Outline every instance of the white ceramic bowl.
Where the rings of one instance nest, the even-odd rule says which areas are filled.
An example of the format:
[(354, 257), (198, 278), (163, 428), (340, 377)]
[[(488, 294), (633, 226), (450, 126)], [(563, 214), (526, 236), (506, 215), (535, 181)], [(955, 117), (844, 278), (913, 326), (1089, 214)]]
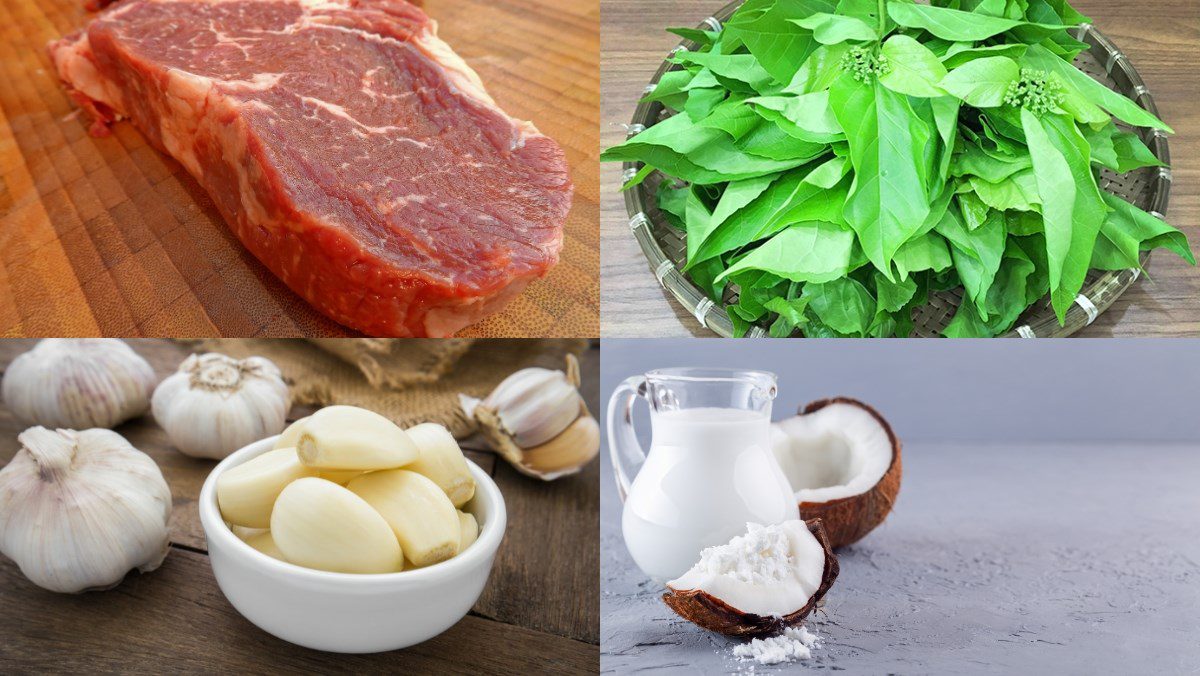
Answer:
[(404, 648), (437, 636), (463, 618), (483, 591), (506, 525), (506, 511), (502, 495), (493, 480), (474, 463), (467, 461), (476, 482), (476, 495), (463, 509), (475, 515), (481, 529), (478, 539), (458, 556), (430, 567), (388, 574), (349, 574), (320, 571), (283, 562), (255, 550), (232, 533), (221, 517), (216, 498), (216, 480), (223, 472), (271, 449), (277, 436), (248, 445), (219, 463), (204, 483), (199, 500), (201, 522), (207, 538), (209, 558), (219, 587), (234, 607), (253, 624), (282, 639), (310, 648), (343, 653), (368, 653)]

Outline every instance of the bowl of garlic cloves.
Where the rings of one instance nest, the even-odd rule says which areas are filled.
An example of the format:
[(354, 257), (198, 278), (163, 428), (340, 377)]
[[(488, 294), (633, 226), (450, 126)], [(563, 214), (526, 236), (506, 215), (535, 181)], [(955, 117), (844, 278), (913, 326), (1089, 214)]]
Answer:
[(426, 423), (404, 430), (380, 414), (352, 406), (329, 406), (288, 426), (280, 435), (253, 443), (227, 457), (211, 472), (201, 491), (199, 508), (214, 574), (223, 593), (240, 613), (267, 633), (308, 648), (345, 653), (368, 653), (403, 648), (431, 638), (460, 621), (482, 593), (506, 525), (504, 498), (490, 476), (465, 457), (451, 434), (441, 425)]

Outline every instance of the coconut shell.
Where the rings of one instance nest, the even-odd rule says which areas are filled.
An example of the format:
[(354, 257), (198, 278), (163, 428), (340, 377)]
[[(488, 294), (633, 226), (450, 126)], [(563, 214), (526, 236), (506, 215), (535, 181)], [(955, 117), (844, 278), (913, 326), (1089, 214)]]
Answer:
[(799, 411), (800, 416), (814, 413), (832, 404), (845, 404), (860, 407), (868, 413), (883, 427), (890, 441), (893, 451), (891, 464), (881, 479), (869, 490), (858, 495), (822, 502), (799, 502), (799, 511), (803, 519), (820, 519), (828, 533), (832, 548), (844, 547), (860, 540), (885, 520), (891, 511), (899, 491), (902, 471), (901, 444), (887, 421), (872, 407), (858, 400), (846, 397), (835, 397), (810, 403)]
[(757, 636), (779, 632), (784, 628), (802, 622), (818, 605), (839, 574), (839, 565), (824, 527), (819, 519), (805, 521), (808, 528), (821, 544), (825, 555), (821, 584), (802, 608), (782, 617), (766, 616), (743, 612), (703, 590), (667, 591), (662, 597), (667, 606), (683, 618), (705, 629), (727, 635), (740, 637)]

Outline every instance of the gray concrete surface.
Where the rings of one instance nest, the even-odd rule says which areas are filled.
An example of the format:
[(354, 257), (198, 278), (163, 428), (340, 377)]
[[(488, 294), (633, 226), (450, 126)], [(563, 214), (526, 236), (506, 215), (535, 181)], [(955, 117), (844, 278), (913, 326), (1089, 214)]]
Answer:
[[(861, 542), (840, 552), (841, 576), (829, 592), (823, 613), (809, 621), (825, 642), (810, 660), (775, 669), (757, 666), (754, 673), (816, 669), (858, 674), (1200, 674), (1200, 445), (1089, 444), (1053, 446), (908, 443), (904, 456), (905, 474), (895, 511), (886, 523)], [(750, 669), (730, 656), (736, 641), (704, 631), (677, 617), (659, 599), (660, 590), (644, 579), (627, 554), (620, 532), (620, 505), (605, 456), (601, 516), (601, 672), (614, 674), (657, 669), (709, 675)]]

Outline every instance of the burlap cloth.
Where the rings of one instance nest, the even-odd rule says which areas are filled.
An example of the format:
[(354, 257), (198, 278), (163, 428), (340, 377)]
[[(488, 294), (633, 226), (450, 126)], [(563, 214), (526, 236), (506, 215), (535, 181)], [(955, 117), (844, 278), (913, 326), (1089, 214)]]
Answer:
[(446, 426), (458, 439), (472, 434), (476, 425), (461, 412), (458, 393), (483, 398), (510, 373), (533, 365), (564, 370), (567, 353), (579, 354), (588, 346), (586, 340), (518, 339), (309, 339), (206, 339), (192, 345), (198, 351), (213, 351), (239, 358), (257, 355), (268, 358), (280, 368), (290, 388), (293, 405), (322, 406), (340, 404), (360, 406), (379, 412), (405, 427), (424, 422), (436, 422)]

